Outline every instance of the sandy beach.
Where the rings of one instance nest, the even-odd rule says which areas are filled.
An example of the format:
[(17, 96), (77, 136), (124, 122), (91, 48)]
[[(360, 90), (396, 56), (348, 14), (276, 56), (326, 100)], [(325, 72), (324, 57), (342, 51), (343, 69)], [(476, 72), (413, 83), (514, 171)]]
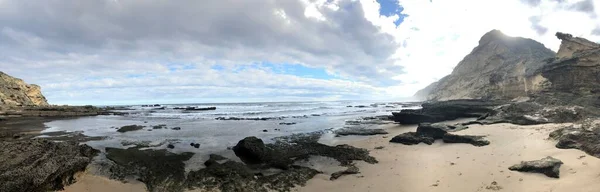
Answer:
[[(581, 151), (572, 149), (566, 150), (555, 148), (555, 141), (547, 140), (549, 132), (569, 124), (551, 124), (528, 126), (523, 126), (508, 124), (497, 124), (493, 125), (471, 125), (469, 129), (457, 132), (455, 134), (486, 135), (491, 144), (483, 147), (477, 147), (467, 144), (447, 144), (437, 141), (432, 145), (420, 144), (411, 146), (393, 143), (389, 143), (389, 138), (400, 133), (416, 130), (416, 126), (405, 126), (397, 125), (389, 126), (390, 137), (386, 138), (380, 136), (347, 143), (357, 147), (372, 149), (378, 146), (385, 146), (380, 150), (372, 150), (371, 154), (379, 160), (378, 164), (357, 163), (362, 174), (346, 176), (334, 181), (329, 181), (329, 175), (320, 175), (308, 182), (307, 186), (296, 189), (303, 192), (318, 191), (399, 191), (403, 192), (426, 191), (525, 191), (529, 192), (596, 191), (600, 188), (600, 160)], [(524, 173), (511, 171), (507, 168), (522, 161), (537, 160), (547, 156), (552, 156), (565, 162), (560, 169), (560, 179), (549, 178), (542, 174)], [(498, 184), (493, 187), (492, 182)]]
[[(354, 191), (404, 191), (408, 192), (421, 191), (523, 191), (531, 192), (596, 191), (600, 188), (600, 159), (587, 155), (581, 151), (573, 149), (565, 150), (555, 148), (555, 141), (547, 139), (550, 132), (556, 129), (571, 124), (550, 124), (527, 126), (507, 124), (483, 125), (471, 125), (468, 129), (454, 133), (469, 135), (486, 135), (491, 144), (483, 147), (477, 147), (467, 144), (448, 144), (438, 141), (432, 145), (421, 144), (412, 146), (393, 143), (389, 143), (389, 139), (398, 134), (416, 130), (416, 125), (404, 125), (393, 124), (381, 126), (387, 129), (390, 134), (386, 136), (372, 136), (357, 140), (341, 140), (338, 144), (347, 144), (371, 150), (371, 155), (379, 160), (379, 164), (369, 164), (362, 162), (357, 162), (361, 174), (344, 176), (334, 181), (329, 180), (330, 174), (319, 174), (308, 182), (306, 186), (293, 189), (301, 192), (324, 191), (341, 191), (345, 192)], [(84, 174), (78, 182), (65, 188), (66, 192), (84, 191), (88, 192), (101, 191), (146, 191), (143, 183), (134, 183), (124, 184), (118, 181), (109, 180), (103, 177)], [(542, 174), (514, 172), (507, 168), (522, 161), (537, 160), (547, 156), (552, 156), (565, 162), (560, 169), (560, 179), (550, 178)], [(373, 149), (382, 145), (385, 149)], [(496, 185), (491, 184), (496, 181)]]

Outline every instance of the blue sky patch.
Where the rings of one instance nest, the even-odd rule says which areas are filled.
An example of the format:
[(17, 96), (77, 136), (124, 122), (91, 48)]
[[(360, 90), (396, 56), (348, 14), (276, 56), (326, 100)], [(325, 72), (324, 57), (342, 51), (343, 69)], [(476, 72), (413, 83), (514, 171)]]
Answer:
[(403, 19), (409, 15), (405, 14), (401, 14), (404, 9), (403, 7), (399, 5), (398, 0), (377, 0), (381, 7), (380, 10), (380, 15), (388, 16), (397, 15), (399, 16), (399, 19), (394, 22), (397, 27), (400, 24), (405, 20)]
[(321, 79), (329, 80), (330, 79), (334, 79), (335, 77), (327, 72), (325, 68), (318, 68), (308, 67), (303, 65), (297, 64), (277, 64), (265, 62), (265, 63), (260, 64), (260, 67), (269, 69), (275, 73), (280, 74), (292, 75), (300, 77), (308, 78)]

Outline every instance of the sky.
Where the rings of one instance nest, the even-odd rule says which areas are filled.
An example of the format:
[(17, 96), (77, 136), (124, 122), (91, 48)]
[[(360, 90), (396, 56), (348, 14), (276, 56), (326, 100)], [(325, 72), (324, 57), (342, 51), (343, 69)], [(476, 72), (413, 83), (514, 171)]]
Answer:
[(498, 29), (508, 35), (530, 38), (542, 43), (556, 52), (561, 42), (553, 35), (558, 31), (600, 42), (600, 0), (259, 0), (44, 0), (0, 0), (0, 71), (40, 86), (51, 104), (94, 104), (98, 105), (117, 104), (227, 102), (363, 100), (405, 100), (420, 89), (450, 73), (455, 65), (476, 46), (481, 36), (492, 29)]

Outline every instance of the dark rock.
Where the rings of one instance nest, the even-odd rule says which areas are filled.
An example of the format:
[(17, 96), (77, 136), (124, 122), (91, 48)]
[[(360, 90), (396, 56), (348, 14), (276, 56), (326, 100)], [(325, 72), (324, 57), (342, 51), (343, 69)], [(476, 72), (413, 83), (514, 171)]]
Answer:
[(190, 142), (190, 146), (192, 146), (192, 147), (196, 144), (192, 142), (191, 144)]
[(131, 131), (135, 131), (140, 130), (144, 128), (144, 126), (136, 125), (127, 125), (129, 126), (124, 126), (118, 129), (117, 132), (123, 133)]
[(293, 122), (288, 123), (284, 122), (280, 122), (282, 123), (279, 123), (279, 125), (294, 125), (297, 123)]
[(485, 146), (490, 144), (490, 142), (484, 139), (484, 136), (480, 136), (462, 135), (456, 135), (447, 133), (442, 138), (445, 143), (466, 143), (471, 144), (475, 146)]
[(523, 172), (529, 172), (540, 173), (544, 174), (549, 177), (558, 178), (559, 178), (559, 172), (560, 167), (563, 163), (563, 162), (559, 160), (549, 156), (540, 160), (528, 161), (523, 161), (519, 164), (514, 165), (510, 167), (509, 166), (509, 170)]
[(174, 128), (170, 128), (173, 130), (181, 130), (181, 127), (172, 127)]
[(48, 191), (61, 190), (64, 186), (69, 185), (75, 182), (74, 174), (85, 170), (87, 166), (98, 151), (86, 145), (80, 145), (74, 142), (53, 142), (41, 139), (35, 139), (33, 140), (7, 141), (0, 142), (0, 174), (0, 191), (7, 192), (36, 191)]
[(268, 132), (268, 130), (264, 129), (266, 130), (262, 130), (262, 132)]
[(396, 136), (391, 139), (390, 142), (397, 143), (399, 143), (407, 145), (413, 145), (421, 143), (425, 143), (429, 145), (433, 144), (436, 140), (434, 138), (429, 136), (418, 134), (415, 132), (408, 132)]
[(600, 158), (600, 134), (597, 132), (580, 128), (566, 127), (551, 132), (549, 136), (553, 139), (558, 140), (556, 147), (560, 149), (578, 149), (583, 151), (590, 155)]
[(151, 128), (155, 129), (161, 129), (166, 128), (167, 125), (163, 124), (159, 124), (161, 125), (156, 125)]
[(368, 150), (357, 148), (347, 145), (330, 146), (319, 143), (309, 137), (303, 138), (297, 138), (289, 142), (284, 142), (280, 140), (272, 144), (265, 144), (259, 139), (255, 137), (247, 137), (239, 142), (233, 149), (236, 155), (243, 161), (248, 164), (265, 164), (277, 168), (285, 169), (289, 168), (294, 161), (305, 159), (312, 155), (330, 157), (336, 159), (343, 165), (349, 165), (354, 160), (362, 160), (368, 163), (377, 163), (376, 159), (369, 155)]
[(304, 167), (298, 167), (294, 166), (287, 170), (268, 176), (261, 176), (255, 175), (253, 170), (250, 169), (244, 164), (232, 161), (228, 161), (221, 164), (218, 163), (212, 164), (206, 168), (196, 171), (191, 171), (188, 175), (186, 182), (189, 188), (194, 188), (209, 191), (213, 191), (218, 188), (221, 191), (254, 192), (281, 191), (290, 191), (293, 187), (305, 185), (307, 181), (319, 173), (318, 171)]
[(199, 148), (200, 146), (200, 144), (199, 143), (195, 143), (194, 146), (194, 148)]
[[(217, 120), (238, 120), (236, 121), (245, 120), (259, 121), (276, 120), (282, 120), (286, 117), (218, 117), (214, 119)], [(305, 118), (309, 116), (299, 116), (293, 118), (299, 118), (303, 117)]]
[(480, 117), (489, 113), (494, 113), (494, 107), (503, 103), (499, 101), (477, 100), (474, 99), (470, 100), (465, 99), (461, 100), (456, 100), (425, 103), (422, 104), (422, 109), (407, 109), (392, 113), (394, 121), (399, 122), (403, 124), (432, 123), (460, 118), (473, 117)]
[(244, 162), (248, 164), (259, 164), (265, 162), (268, 154), (268, 150), (262, 140), (255, 137), (247, 137), (239, 141), (237, 145), (233, 149), (234, 153)]
[(353, 107), (360, 108), (365, 108), (368, 106), (362, 105), (357, 105), (359, 106), (355, 106)]
[(203, 164), (207, 167), (208, 167), (219, 164), (219, 161), (227, 160), (227, 158), (223, 157), (224, 156), (214, 154), (210, 154), (209, 156), (209, 160), (208, 160)]
[(357, 128), (344, 128), (335, 131), (335, 134), (339, 136), (357, 135), (366, 136), (371, 135), (388, 134), (388, 132), (382, 129), (377, 129)]
[(347, 168), (347, 169), (343, 171), (339, 171), (332, 174), (330, 178), (330, 180), (336, 180), (342, 176), (345, 175), (356, 174), (360, 173), (358, 168), (356, 166), (352, 165), (351, 166)]
[(433, 124), (427, 123), (421, 123), (417, 128), (416, 132), (409, 132), (398, 135), (391, 139), (390, 142), (403, 144), (408, 145), (413, 145), (421, 143), (425, 143), (429, 145), (433, 144), (437, 139), (441, 139), (447, 143), (468, 143), (472, 144), (476, 146), (482, 146), (490, 144), (488, 141), (484, 140), (482, 136), (467, 136), (453, 135), (446, 132), (451, 132), (466, 129), (466, 127), (458, 125), (456, 126), (449, 125), (437, 123)]
[(174, 145), (170, 144), (169, 145), (168, 143), (167, 148), (172, 149), (176, 148), (175, 147)]
[(166, 150), (141, 150), (133, 148), (126, 149), (110, 148), (106, 148), (106, 157), (115, 163), (115, 167), (111, 167), (112, 177), (120, 179), (130, 176), (138, 176), (141, 181), (145, 183), (148, 190), (153, 192), (162, 191), (183, 191), (185, 188), (185, 166), (184, 162), (190, 159), (195, 154), (186, 152), (187, 153), (176, 154), (169, 152)]
[(378, 150), (386, 148), (383, 146), (379, 146), (374, 148), (374, 149)]
[(211, 110), (215, 110), (218, 108), (214, 107), (207, 107), (203, 108), (193, 107), (187, 107), (186, 106), (185, 111), (200, 111)]
[(442, 139), (443, 137), (447, 132), (447, 127), (443, 124), (438, 124), (422, 123), (417, 127), (416, 132), (417, 134), (426, 136), (431, 137), (435, 139)]

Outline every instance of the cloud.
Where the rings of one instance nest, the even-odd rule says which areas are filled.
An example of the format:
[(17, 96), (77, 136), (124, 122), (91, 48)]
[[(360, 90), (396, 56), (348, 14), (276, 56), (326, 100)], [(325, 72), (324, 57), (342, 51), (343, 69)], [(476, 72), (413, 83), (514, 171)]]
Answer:
[[(556, 50), (560, 42), (553, 35), (557, 30), (599, 41), (596, 2), (587, 0), (501, 0), (493, 1), (467, 0), (442, 1), (404, 0), (387, 0), (382, 4), (375, 0), (207, 0), (203, 1), (89, 0), (72, 1), (48, 0), (43, 3), (34, 0), (0, 1), (0, 68), (10, 74), (42, 86), (45, 95), (54, 103), (103, 103), (188, 102), (257, 101), (331, 99), (399, 99), (450, 73), (455, 65), (476, 46), (483, 33), (497, 28), (510, 35), (527, 37), (542, 42), (549, 48)], [(303, 65), (306, 73), (315, 72), (328, 78), (317, 78), (264, 67), (264, 62), (285, 68), (291, 65)]]
[[(319, 92), (325, 95), (343, 92), (349, 97), (355, 97), (356, 93), (351, 93), (336, 85), (340, 81), (349, 82), (340, 84), (365, 84), (373, 90), (400, 83), (390, 77), (403, 72), (403, 68), (390, 59), (397, 45), (392, 35), (384, 33), (365, 18), (360, 2), (348, 0), (335, 1), (265, 0), (236, 1), (232, 0), (186, 1), (104, 0), (86, 0), (74, 2), (57, 0), (51, 0), (41, 3), (31, 0), (18, 1), (3, 1), (0, 10), (0, 49), (4, 54), (0, 58), (0, 67), (10, 74), (23, 78), (30, 82), (41, 84), (50, 101), (61, 103), (79, 100), (103, 100), (103, 96), (72, 94), (78, 90), (117, 89), (123, 94), (140, 95), (134, 87), (173, 86), (213, 86), (227, 88), (244, 86), (259, 90), (265, 88), (266, 83), (277, 83), (271, 87), (289, 88), (288, 81), (312, 83), (310, 89), (329, 88), (329, 92)], [(231, 69), (246, 65), (254, 65), (260, 62), (301, 64), (313, 68), (324, 69), (337, 78), (324, 83), (308, 78), (284, 78), (273, 72), (261, 73), (260, 69), (235, 73)], [(183, 74), (174, 73), (168, 70), (184, 64), (192, 65), (198, 70), (190, 70)], [(235, 95), (241, 100), (254, 96), (266, 98), (278, 94), (265, 92), (262, 96), (241, 94)], [(215, 87), (214, 95), (196, 94), (198, 98), (219, 98)], [(207, 70), (216, 65), (230, 69), (217, 72)], [(157, 92), (143, 97), (153, 98), (162, 94)], [(145, 77), (136, 82), (127, 76)], [(289, 90), (281, 90), (279, 94), (288, 94)], [(120, 98), (116, 96), (112, 100), (116, 101)]]

